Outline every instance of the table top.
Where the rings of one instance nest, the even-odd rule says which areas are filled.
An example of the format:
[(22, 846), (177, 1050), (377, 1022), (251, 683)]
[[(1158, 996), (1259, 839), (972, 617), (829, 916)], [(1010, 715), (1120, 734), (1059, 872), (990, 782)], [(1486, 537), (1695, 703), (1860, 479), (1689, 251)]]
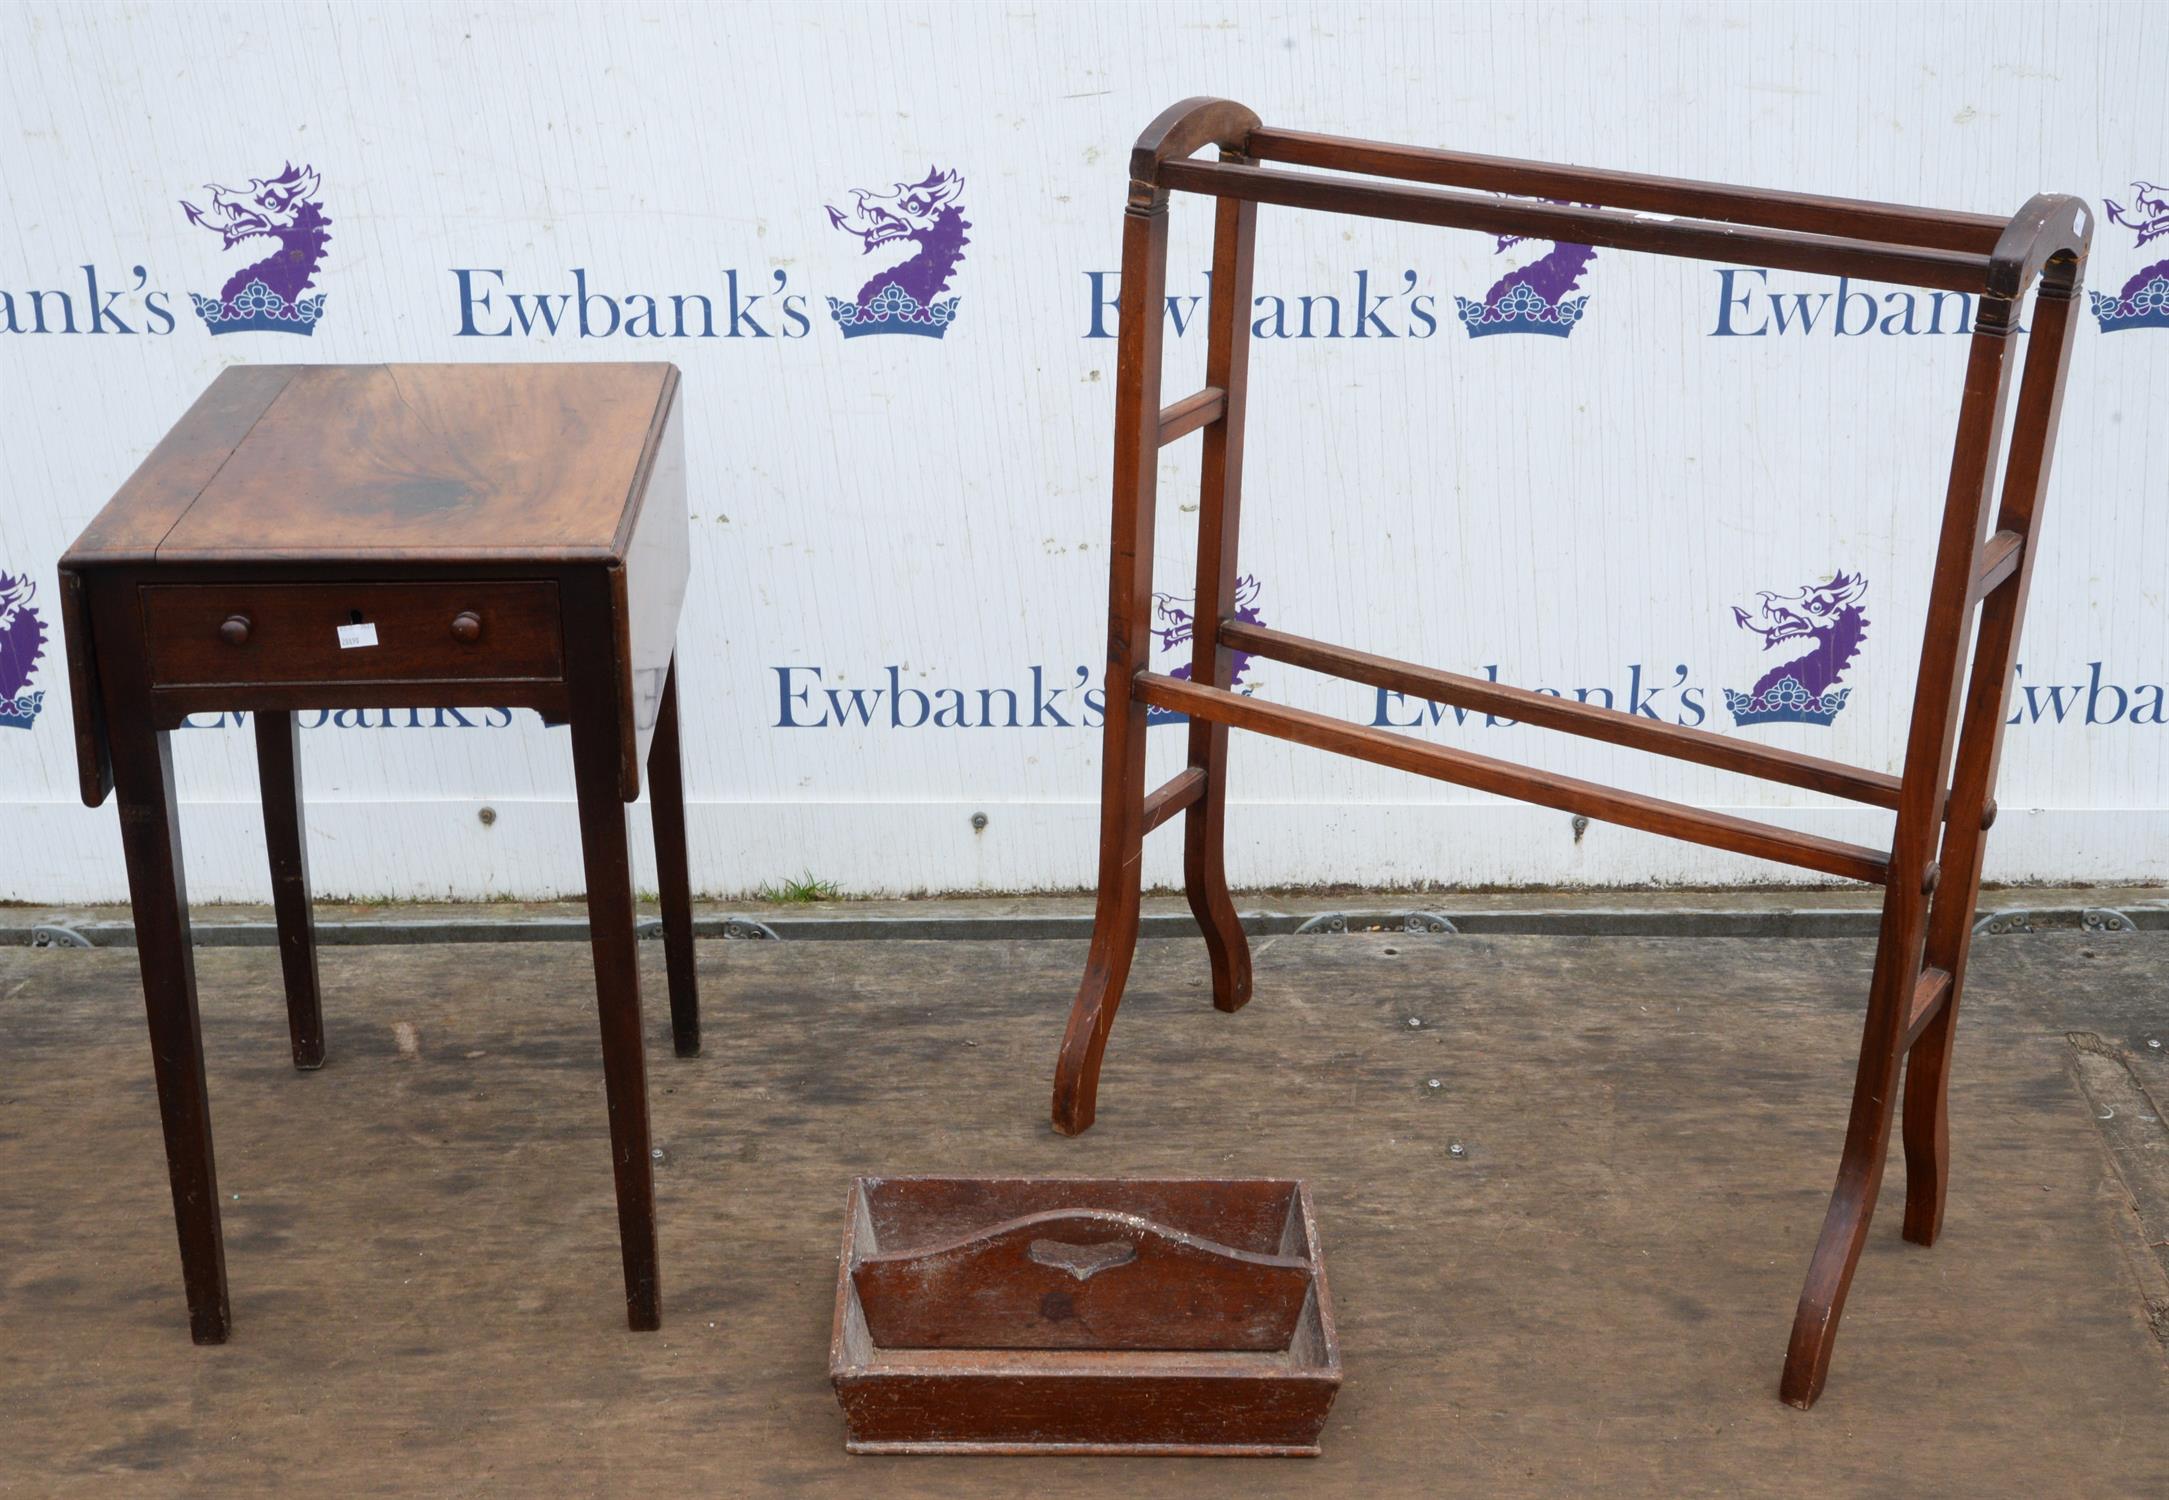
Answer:
[(82, 534), (61, 565), (355, 560), (423, 563), (513, 560), (572, 562), (623, 560), (679, 377), (670, 363), (580, 363), (239, 366), (224, 370)]

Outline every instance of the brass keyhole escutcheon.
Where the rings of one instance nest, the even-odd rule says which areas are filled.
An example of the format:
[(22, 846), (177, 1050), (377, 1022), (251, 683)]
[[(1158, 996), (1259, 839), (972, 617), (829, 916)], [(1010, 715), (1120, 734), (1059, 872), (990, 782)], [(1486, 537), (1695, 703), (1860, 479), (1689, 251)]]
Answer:
[(219, 627), (219, 634), (227, 644), (239, 647), (246, 644), (250, 637), (251, 629), (251, 622), (247, 614), (235, 613), (227, 617)]
[(453, 637), (463, 643), (471, 644), (479, 640), (482, 633), (482, 622), (476, 611), (461, 611), (451, 622), (450, 630)]

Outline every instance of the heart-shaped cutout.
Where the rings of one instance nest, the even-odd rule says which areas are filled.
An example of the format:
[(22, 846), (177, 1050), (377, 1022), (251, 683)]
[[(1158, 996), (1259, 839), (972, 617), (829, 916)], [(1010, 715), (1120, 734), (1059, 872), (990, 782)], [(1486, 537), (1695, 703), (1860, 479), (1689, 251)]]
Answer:
[(1136, 1246), (1128, 1241), (1109, 1241), (1090, 1244), (1073, 1244), (1044, 1239), (1031, 1241), (1027, 1251), (1028, 1258), (1038, 1264), (1065, 1271), (1079, 1281), (1085, 1281), (1102, 1271), (1131, 1262), (1137, 1255)]

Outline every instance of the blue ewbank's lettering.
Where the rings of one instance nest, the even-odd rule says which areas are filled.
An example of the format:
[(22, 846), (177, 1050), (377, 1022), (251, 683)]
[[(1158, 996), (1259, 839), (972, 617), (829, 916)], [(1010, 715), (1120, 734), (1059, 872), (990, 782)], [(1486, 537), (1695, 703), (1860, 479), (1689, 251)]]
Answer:
[[(2089, 662), (2089, 679), (2087, 687), (2085, 722), (2090, 725), (2112, 723), (2122, 719), (2129, 705), (2130, 696), (2123, 687), (2113, 684), (2104, 684), (2102, 680), (2102, 662)], [(2104, 688), (2115, 695), (2115, 711), (2104, 715), (2100, 711), (2103, 701)]]
[[(1674, 682), (1645, 684), (1641, 665), (1628, 664), (1625, 694), (1634, 712), (1646, 717), (1697, 726), (1707, 719), (1706, 689), (1690, 684), (1690, 671), (1684, 664), (1676, 665)], [(1472, 710), (1430, 702), (1414, 705), (1407, 694), (1378, 688), (1370, 721), (1372, 727), (1412, 729), (1441, 725), (1450, 713), (1456, 726), (1465, 726), (1477, 717)], [(1570, 689), (1541, 685), (1531, 690), (1543, 695), (1612, 707), (1615, 700), (1612, 688), (1600, 685), (1580, 686)], [(1478, 720), (1483, 728), (1514, 728), (1520, 721), (1486, 713)], [(1498, 664), (1485, 664), (1482, 675), (1494, 683), (1501, 681)], [(1664, 695), (1677, 693), (1676, 704), (1664, 704)]]
[(2088, 662), (2084, 681), (2026, 683), (2023, 662), (2014, 668), (2015, 692), (2008, 726), (2073, 723), (2089, 728), (2121, 725), (2131, 727), (2169, 725), (2169, 683), (2140, 681), (2123, 683), (2111, 679), (2104, 661)]
[(1097, 727), (1104, 702), (1098, 689), (1086, 690), (1091, 678), (1088, 667), (1075, 667), (1070, 681), (1052, 681), (1043, 664), (1030, 667), (1027, 685), (907, 684), (903, 666), (891, 664), (882, 668), (883, 686), (868, 688), (833, 687), (826, 684), (823, 668), (807, 666), (775, 666), (777, 714), (772, 727), (782, 729), (860, 728), (865, 729), (1018, 729), (1026, 727), (1025, 705), (1031, 703), (1030, 728)]
[[(945, 683), (890, 663), (874, 671), (875, 686), (832, 684), (821, 666), (772, 666), (776, 690), (773, 728), (878, 731), (1010, 729), (1096, 729), (1104, 722), (1105, 696), (1086, 666), (1056, 671), (1035, 663), (1007, 683)], [(2010, 725), (2169, 726), (2169, 683), (2119, 681), (2106, 662), (2097, 661), (2065, 683), (2018, 683)], [(1670, 681), (1650, 673), (1639, 663), (1626, 663), (1613, 684), (1537, 685), (1531, 691), (1687, 727), (1709, 722), (1711, 691), (1684, 663), (1675, 664)], [(1381, 688), (1374, 691), (1368, 722), (1373, 727), (1403, 730), (1514, 728), (1517, 720)], [(1501, 665), (1489, 662), (1478, 669), (1487, 681), (1502, 681)], [(350, 709), (351, 727), (369, 727), (375, 721)], [(490, 710), (510, 722), (509, 710)]]
[(660, 324), (660, 308), (656, 299), (646, 294), (634, 294), (626, 298), (627, 314), (625, 330), (628, 337), (664, 337)]
[[(321, 710), (298, 712), (296, 721), (303, 729), (498, 729), (510, 727), (515, 721), (512, 708), (499, 706), (462, 710), (455, 707)], [(243, 728), (250, 718), (246, 711), (190, 714), (182, 719), (180, 727), (194, 729)]]
[[(1840, 337), (1864, 335), (1876, 331), (1878, 324), (1878, 304), (1872, 295), (1850, 285), (1849, 278), (1841, 276), (1838, 282), (1835, 335)], [(1848, 328), (1848, 319), (1856, 306), (1864, 308), (1864, 321), (1860, 327)]]
[[(667, 293), (611, 290), (585, 267), (570, 267), (570, 289), (522, 291), (510, 289), (503, 268), (453, 267), (458, 303), (457, 337), (554, 338), (563, 334), (585, 339), (800, 339), (812, 332), (805, 294), (789, 290), (788, 271), (772, 270), (768, 290), (749, 291), (736, 268), (724, 269), (720, 297), (702, 291)], [(724, 329), (717, 329), (719, 309), (724, 314)]]
[[(65, 287), (0, 289), (0, 333), (29, 335), (170, 335), (175, 325), (167, 292), (149, 288), (147, 268), (141, 264), (130, 265), (128, 275), (102, 278), (95, 263), (85, 262), (76, 268), (82, 279), (81, 292)], [(142, 322), (129, 321), (140, 315)], [(140, 310), (133, 304), (140, 298)]]
[[(1488, 713), (1485, 717), (1486, 727), (1511, 727), (1519, 723), (1519, 721), (1503, 719)], [(1499, 681), (1499, 670), (1496, 664), (1487, 664), (1484, 670), (1488, 679), (1495, 684)]]
[[(938, 728), (1019, 728), (1020, 699), (1014, 688), (980, 687), (975, 692), (957, 687), (917, 688), (904, 685), (901, 666), (891, 665), (886, 670), (889, 685), (887, 691), (889, 728), (913, 729), (931, 725)], [(1033, 668), (1035, 684), (1040, 680), (1041, 668)], [(978, 715), (973, 714), (971, 704), (976, 700)], [(1007, 706), (997, 710), (997, 699)], [(848, 714), (837, 722), (849, 722)], [(882, 695), (876, 690), (875, 701)]]
[(1735, 289), (1735, 278), (1749, 275), (1766, 283), (1769, 272), (1760, 268), (1739, 268), (1725, 267), (1717, 270), (1720, 281), (1718, 320), (1711, 337), (1762, 337), (1768, 332), (1759, 320), (1754, 327), (1734, 326), (1733, 317), (1736, 310), (1744, 314), (1753, 310), (1754, 288), (1741, 293)]
[(1412, 293), (1417, 283), (1416, 272), (1407, 269), (1403, 274), (1405, 285), (1401, 292), (1372, 293), (1370, 287), (1370, 272), (1360, 269), (1356, 273), (1357, 286), (1356, 299), (1357, 319), (1353, 336), (1357, 338), (1376, 337), (1389, 339), (1413, 334), (1396, 332), (1382, 315), (1384, 309), (1398, 297)]
[[(574, 297), (569, 292), (553, 299), (547, 295), (524, 297), (514, 293), (508, 296), (520, 334), (531, 336), (539, 332), (546, 336), (553, 335), (558, 331), (565, 313), (572, 303)], [(510, 336), (509, 327), (502, 336)]]
[[(901, 669), (892, 664), (887, 670), (890, 685), (889, 698), (891, 706), (890, 719), (892, 728), (917, 728), (927, 723), (933, 712), (931, 700), (925, 692), (903, 686), (901, 680)], [(906, 723), (903, 716), (907, 699), (913, 704), (911, 721)]]
[[(1366, 268), (1355, 271), (1351, 296), (1335, 292), (1253, 295), (1251, 335), (1260, 340), (1427, 339), (1437, 332), (1436, 297), (1416, 292), (1421, 280), (1412, 268), (1398, 273), (1399, 290), (1379, 291), (1378, 282), (1392, 280)], [(1119, 271), (1086, 271), (1087, 301), (1084, 339), (1114, 339), (1119, 333)], [(1199, 312), (1210, 307), (1210, 272), (1205, 272), (1199, 292), (1171, 291), (1166, 296), (1168, 330), (1179, 339), (1200, 327)]]
[(2050, 684), (2045, 686), (2025, 685), (2021, 689), (2022, 705), (2009, 723), (2040, 722), (2045, 716), (2060, 724), (2081, 690), (2079, 685)]
[[(120, 291), (107, 291), (101, 299), (94, 264), (85, 264), (82, 268), (87, 280), (92, 318), (91, 333), (96, 334), (111, 332), (126, 334), (135, 332), (113, 310), (112, 304), (116, 298), (124, 294)], [(136, 284), (128, 291), (141, 291), (144, 284), (144, 271), (141, 265), (133, 268), (138, 278)]]
[(747, 336), (748, 332), (754, 337), (769, 337), (768, 331), (755, 320), (753, 314), (765, 295), (757, 293), (741, 301), (738, 273), (734, 268), (726, 272), (730, 318), (728, 337), (733, 338)]
[(841, 691), (829, 687), (824, 694), (838, 724), (847, 725), (852, 722), (854, 711), (859, 722), (871, 728), (873, 721), (873, 708), (881, 701), (880, 689), (874, 689), (870, 700), (865, 689), (849, 689)]
[[(606, 337), (617, 332), (620, 325), (620, 312), (614, 299), (591, 292), (588, 287), (585, 268), (574, 267), (572, 271), (578, 310), (578, 326), (581, 337)], [(599, 301), (609, 317), (608, 325), (599, 329), (595, 326), (594, 305)]]
[[(1812, 301), (1808, 293), (1792, 293), (1791, 298), (1794, 309), (1793, 324), (1803, 333), (1813, 332), (1816, 317), (1829, 302), (1830, 293), (1815, 294)], [(1786, 309), (1787, 294), (1777, 294), (1770, 298), (1776, 333), (1782, 335), (1789, 330)]]
[(703, 338), (715, 338), (713, 301), (704, 294), (674, 294), (671, 298), (673, 313), (673, 337), (687, 337), (687, 310), (694, 304), (698, 304), (701, 323), (700, 332), (695, 336)]
[(1972, 325), (1972, 297), (1965, 293), (1942, 291), (1930, 292), (1926, 320), (1921, 319), (1920, 293), (1902, 288), (1875, 293), (1843, 276), (1837, 277), (1834, 291), (1770, 286), (1770, 270), (1759, 267), (1716, 267), (1718, 282), (1716, 318), (1710, 337), (1811, 336), (1819, 332), (1841, 338), (1871, 335), (1970, 334)]
[[(1081, 666), (1076, 669), (1077, 683), (1056, 689), (1050, 693), (1046, 687), (1042, 668), (1036, 664), (1031, 670), (1034, 706), (1033, 727), (1068, 727), (1069, 721), (1060, 713), (1056, 700), (1063, 694), (1089, 682), (1089, 670)], [(1088, 701), (1087, 708), (1093, 709)]]
[(48, 326), (46, 313), (48, 298), (58, 304), (63, 325), (57, 332), (76, 333), (75, 317), (73, 301), (66, 292), (40, 290), (29, 293), (33, 311), (33, 331), (39, 333), (56, 331)]
[(1089, 327), (1084, 337), (1088, 339), (1109, 339), (1116, 336), (1115, 326), (1119, 313), (1119, 299), (1110, 289), (1110, 284), (1119, 280), (1118, 274), (1100, 271), (1084, 272), (1089, 286)]
[(453, 272), (459, 288), (461, 320), (455, 336), (468, 337), (509, 337), (509, 327), (486, 332), (476, 323), (476, 311), (487, 312), (492, 302), (489, 291), (476, 292), (473, 279), (478, 276), (494, 277), (501, 286), (504, 272), (494, 268), (455, 268)]
[(793, 672), (805, 672), (817, 682), (821, 675), (819, 668), (778, 667), (774, 669), (779, 680), (780, 705), (776, 728), (823, 727), (818, 723), (809, 722), (794, 716), (793, 704), (806, 705), (810, 702), (811, 686), (794, 688), (792, 678)]
[(1176, 336), (1180, 337), (1186, 330), (1189, 322), (1205, 299), (1203, 295), (1193, 295), (1187, 298), (1170, 294), (1167, 298), (1168, 315)]
[[(1375, 727), (1405, 728), (1420, 728), (1440, 724), (1448, 710), (1437, 702), (1423, 701), (1413, 717), (1406, 719), (1397, 719), (1392, 716), (1393, 706), (1409, 704), (1408, 694), (1379, 687), (1372, 722)], [(1456, 705), (1451, 710), (1457, 724), (1466, 723), (1467, 711)]]

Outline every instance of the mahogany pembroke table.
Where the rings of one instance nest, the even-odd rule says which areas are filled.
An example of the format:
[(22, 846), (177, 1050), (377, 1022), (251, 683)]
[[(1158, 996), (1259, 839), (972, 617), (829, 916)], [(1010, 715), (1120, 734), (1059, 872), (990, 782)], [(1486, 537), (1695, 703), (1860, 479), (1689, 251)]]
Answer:
[[(1251, 996), (1251, 962), (1224, 871), (1226, 745), (1231, 726), (1634, 828), (1884, 886), (1885, 894), (1855, 1087), (1837, 1181), (1799, 1303), (1779, 1393), (1804, 1409), (1822, 1392), (1840, 1315), (1879, 1189), (1904, 1071), (1905, 1239), (1928, 1246), (1940, 1231), (1948, 1172), (1946, 1083), (1999, 760), (2004, 718), (2092, 224), (2079, 199), (2038, 194), (2009, 219), (1517, 161), (1273, 129), (1235, 102), (1195, 98), (1173, 106), (1146, 128), (1133, 153), (1122, 253), (1099, 890), (1092, 943), (1055, 1072), (1053, 1123), (1073, 1135), (1093, 1123), (1100, 1064), (1138, 938), (1142, 838), (1183, 814), (1185, 891), (1208, 945), (1216, 1008), (1234, 1012)], [(1233, 618), (1254, 243), (1259, 204), (1867, 279), (1971, 294), (1977, 301), (1903, 766), (1897, 777), (1378, 656)], [(1896, 814), (1887, 852), (1578, 780), (1240, 695), (1229, 687), (1234, 652), (1867, 804)], [(1203, 438), (1193, 661), (1189, 681), (1149, 670), (1157, 450), (1194, 431)], [(1170, 192), (1215, 200), (1206, 389), (1162, 405), (1161, 363)], [(1189, 716), (1187, 766), (1157, 790), (1145, 787), (1147, 708)], [(2018, 357), (2011, 348), (2020, 300), (2039, 281), (2000, 496), (1990, 505)], [(1212, 145), (1218, 162), (1189, 159)]]
[(116, 791), (192, 1332), (198, 1344), (227, 1338), (229, 1305), (169, 736), (188, 714), (237, 712), (253, 719), (294, 1066), (314, 1070), (326, 1060), (301, 805), (296, 709), (526, 707), (571, 730), (629, 1325), (659, 1326), (657, 1243), (627, 816), (643, 760), (649, 770), (674, 1046), (681, 1057), (700, 1049), (672, 648), (689, 565), (678, 370), (669, 364), (237, 366), (223, 371), (61, 559), (60, 575), (83, 798), (94, 807)]

